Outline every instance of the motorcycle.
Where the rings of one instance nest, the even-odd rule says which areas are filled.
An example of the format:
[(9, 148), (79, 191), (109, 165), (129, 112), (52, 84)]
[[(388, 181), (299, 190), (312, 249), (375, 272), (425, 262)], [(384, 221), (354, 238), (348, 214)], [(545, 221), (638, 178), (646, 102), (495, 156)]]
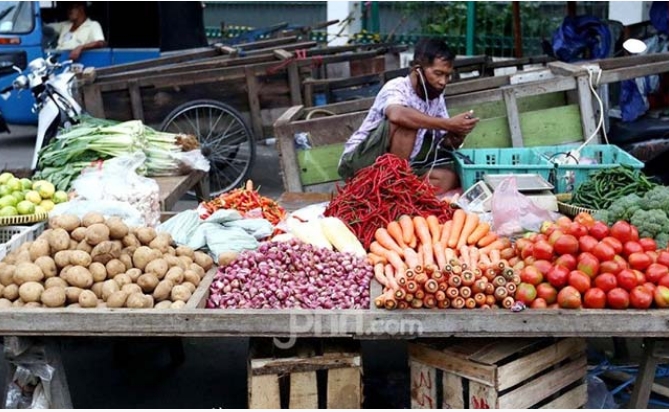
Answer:
[[(59, 64), (57, 55), (51, 55), (46, 58), (38, 58), (30, 62), (23, 73), (19, 68), (13, 67), (20, 74), (10, 86), (1, 91), (0, 94), (6, 95), (13, 90), (20, 92), (28, 89), (32, 94), (35, 100), (32, 110), (38, 114), (38, 122), (37, 135), (33, 157), (31, 163), (31, 170), (36, 170), (40, 150), (53, 139), (61, 128), (69, 128), (78, 122), (78, 118), (82, 113), (82, 109), (73, 96), (72, 90), (74, 86), (75, 74), (72, 70), (72, 61), (66, 61)], [(0, 123), (0, 132), (3, 127)]]

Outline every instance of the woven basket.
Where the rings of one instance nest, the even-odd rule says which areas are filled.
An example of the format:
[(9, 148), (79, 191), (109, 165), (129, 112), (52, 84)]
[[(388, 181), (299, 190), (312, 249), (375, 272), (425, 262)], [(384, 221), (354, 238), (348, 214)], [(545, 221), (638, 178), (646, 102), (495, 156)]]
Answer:
[(563, 194), (558, 194), (556, 195), (558, 207), (558, 211), (563, 214), (570, 217), (574, 217), (583, 212), (593, 215), (597, 210), (581, 207), (569, 204), (568, 202), (571, 201), (572, 195), (573, 194), (567, 193)]
[(0, 226), (5, 226), (22, 225), (27, 224), (36, 223), (48, 220), (48, 213), (40, 213), (38, 214), (24, 215), (12, 216), (0, 217)]

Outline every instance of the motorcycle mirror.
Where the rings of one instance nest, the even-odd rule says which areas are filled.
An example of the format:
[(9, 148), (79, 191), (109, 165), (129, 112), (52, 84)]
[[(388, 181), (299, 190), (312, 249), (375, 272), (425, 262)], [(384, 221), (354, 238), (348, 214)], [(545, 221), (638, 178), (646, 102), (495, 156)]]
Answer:
[(647, 45), (642, 41), (638, 39), (632, 38), (625, 41), (622, 46), (625, 50), (631, 54), (639, 54), (645, 52), (647, 49)]

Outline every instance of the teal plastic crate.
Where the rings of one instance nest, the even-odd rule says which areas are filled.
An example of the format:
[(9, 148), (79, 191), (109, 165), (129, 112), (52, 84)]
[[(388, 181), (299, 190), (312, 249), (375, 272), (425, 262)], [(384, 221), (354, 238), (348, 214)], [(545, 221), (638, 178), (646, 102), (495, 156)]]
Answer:
[[(533, 173), (538, 174), (548, 180), (554, 165), (530, 148), (504, 148), (502, 149), (464, 149), (458, 150), (455, 156), (456, 164), (456, 171), (460, 177), (462, 188), (465, 190), (472, 186), (478, 181), (482, 180), (486, 174), (518, 174)], [(468, 165), (463, 157), (466, 157), (473, 163)]]
[[(607, 169), (621, 165), (626, 165), (639, 170), (643, 169), (644, 163), (640, 161), (625, 151), (614, 145), (587, 145), (581, 149), (580, 154), (581, 161), (586, 158), (594, 160), (597, 164), (566, 164), (557, 166), (550, 180), (554, 185), (558, 193), (571, 193), (580, 184), (588, 180), (589, 176), (593, 173), (603, 169)], [(552, 159), (556, 156), (567, 153), (571, 150), (579, 148), (580, 144), (575, 144), (571, 145), (549, 146), (538, 146), (532, 148), (546, 159)]]

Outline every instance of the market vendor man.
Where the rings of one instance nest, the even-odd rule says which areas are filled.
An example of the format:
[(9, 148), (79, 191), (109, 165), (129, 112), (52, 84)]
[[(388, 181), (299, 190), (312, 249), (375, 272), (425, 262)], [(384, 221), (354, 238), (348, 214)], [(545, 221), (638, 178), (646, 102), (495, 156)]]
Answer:
[(339, 174), (345, 179), (354, 175), (357, 171), (374, 163), (376, 158), (386, 153), (391, 153), (409, 161), (413, 170), (420, 176), (425, 175), (440, 195), (459, 187), (459, 179), (453, 168), (453, 150), (459, 148), (467, 135), (472, 131), (478, 121), (471, 111), (449, 118), (443, 93), (453, 71), (454, 54), (441, 39), (422, 39), (416, 46), (409, 76), (394, 79), (386, 83), (378, 94), (371, 109), (361, 126), (347, 141), (338, 168)]
[(58, 36), (57, 50), (70, 50), (69, 58), (73, 60), (77, 61), (83, 51), (93, 49), (105, 47), (106, 44), (102, 28), (98, 22), (90, 19), (87, 15), (87, 8), (85, 2), (71, 2), (68, 6), (67, 10), (68, 20), (64, 22), (49, 24), (49, 27), (53, 28)]

